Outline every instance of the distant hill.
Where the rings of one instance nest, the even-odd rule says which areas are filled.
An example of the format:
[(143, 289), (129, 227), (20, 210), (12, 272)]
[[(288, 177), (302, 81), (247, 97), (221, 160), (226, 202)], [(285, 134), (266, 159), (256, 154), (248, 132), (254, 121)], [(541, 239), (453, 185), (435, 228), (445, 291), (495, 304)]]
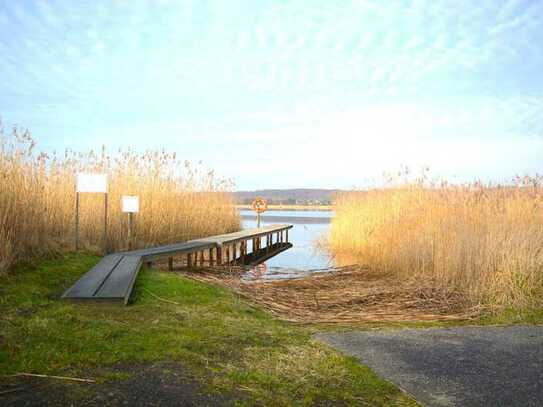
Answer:
[(296, 205), (330, 205), (333, 199), (334, 195), (344, 191), (336, 189), (270, 189), (251, 191), (238, 191), (233, 193), (237, 204), (249, 204), (257, 197), (262, 197), (267, 200), (269, 204)]

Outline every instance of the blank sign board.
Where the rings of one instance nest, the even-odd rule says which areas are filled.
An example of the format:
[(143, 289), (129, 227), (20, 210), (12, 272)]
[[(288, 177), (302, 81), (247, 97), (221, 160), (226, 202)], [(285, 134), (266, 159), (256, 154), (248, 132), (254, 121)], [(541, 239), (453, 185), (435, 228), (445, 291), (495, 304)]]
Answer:
[(76, 190), (77, 192), (100, 193), (107, 193), (107, 175), (105, 174), (81, 173), (77, 173)]
[(122, 196), (122, 212), (132, 213), (136, 213), (139, 212), (139, 197), (137, 196)]

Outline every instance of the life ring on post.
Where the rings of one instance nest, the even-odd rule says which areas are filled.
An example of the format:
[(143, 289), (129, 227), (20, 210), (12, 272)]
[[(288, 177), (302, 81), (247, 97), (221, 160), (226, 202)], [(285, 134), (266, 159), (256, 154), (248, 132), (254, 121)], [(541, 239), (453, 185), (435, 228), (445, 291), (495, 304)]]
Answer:
[(266, 201), (264, 198), (258, 197), (252, 202), (251, 206), (254, 211), (260, 214), (266, 211), (268, 206)]

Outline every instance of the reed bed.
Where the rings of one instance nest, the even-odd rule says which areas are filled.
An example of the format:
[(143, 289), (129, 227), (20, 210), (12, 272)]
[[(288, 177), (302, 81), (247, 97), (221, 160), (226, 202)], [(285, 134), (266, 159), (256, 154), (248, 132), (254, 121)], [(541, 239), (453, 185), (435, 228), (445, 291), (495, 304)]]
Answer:
[(232, 268), (201, 270), (184, 269), (181, 274), (195, 280), (227, 287), (251, 302), (268, 311), (280, 319), (298, 323), (315, 323), (342, 324), (364, 322), (404, 322), (427, 321), (464, 321), (476, 318), (479, 313), (478, 307), (468, 307), (458, 295), (437, 295), (432, 289), (424, 288), (414, 282), (399, 285), (395, 284), (392, 276), (379, 276), (371, 271), (351, 266), (346, 266), (300, 279), (272, 281), (251, 280), (247, 281), (240, 277), (248, 270)]
[(390, 188), (350, 192), (337, 197), (335, 204), (336, 215), (332, 223), (328, 247), (340, 265), (357, 263), (379, 274), (395, 276), (396, 284), (416, 282), (419, 286), (433, 288), (436, 293), (460, 294), (468, 306), (476, 306), (495, 312), (506, 308), (520, 310), (541, 306), (543, 295), (543, 193), (539, 177), (516, 178), (511, 186), (485, 185), (479, 182), (467, 185), (456, 186), (421, 178), (413, 182)]
[[(17, 262), (39, 256), (73, 250), (75, 233), (74, 223), (75, 209), (75, 177), (77, 172), (105, 172), (108, 176), (108, 195), (109, 207), (107, 244), (110, 251), (126, 249), (128, 244), (128, 215), (121, 212), (121, 195), (138, 195), (140, 199), (140, 211), (135, 217), (134, 247), (139, 247), (183, 241), (208, 235), (231, 232), (240, 229), (239, 216), (229, 192), (233, 186), (231, 181), (219, 178), (211, 171), (205, 171), (177, 158), (176, 154), (163, 151), (150, 151), (140, 154), (128, 149), (118, 151), (113, 157), (103, 148), (100, 152), (91, 151), (84, 153), (68, 151), (61, 155), (36, 152), (36, 144), (28, 132), (22, 132), (14, 129), (8, 135), (0, 125), (0, 273), (5, 272)], [(80, 194), (80, 242), (83, 250), (98, 251), (102, 248), (103, 214), (103, 194)]]

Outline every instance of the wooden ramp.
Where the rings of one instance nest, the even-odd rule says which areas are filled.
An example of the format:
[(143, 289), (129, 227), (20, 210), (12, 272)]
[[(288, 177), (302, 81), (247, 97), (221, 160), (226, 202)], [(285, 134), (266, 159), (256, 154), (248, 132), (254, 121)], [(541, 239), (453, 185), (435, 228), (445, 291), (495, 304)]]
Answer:
[[(100, 262), (84, 275), (70, 288), (63, 294), (62, 299), (103, 302), (101, 301), (117, 302), (127, 304), (130, 298), (135, 280), (143, 263), (163, 258), (170, 258), (175, 255), (184, 254), (190, 255), (196, 253), (215, 249), (217, 253), (222, 253), (222, 247), (235, 247), (236, 244), (241, 243), (241, 247), (245, 247), (248, 240), (258, 241), (255, 251), (260, 251), (260, 237), (266, 237), (266, 241), (273, 245), (273, 234), (277, 234), (277, 241), (275, 245), (285, 244), (283, 240), (288, 241), (288, 231), (293, 225), (281, 224), (267, 226), (262, 228), (248, 229), (233, 233), (214, 236), (206, 238), (193, 240), (187, 242), (112, 254), (105, 256)], [(250, 261), (253, 257), (249, 254), (245, 257)], [(234, 254), (233, 262), (237, 261)], [(286, 232), (286, 238), (284, 238), (283, 232)], [(240, 255), (245, 259), (244, 253)], [(238, 252), (234, 248), (234, 253)]]

